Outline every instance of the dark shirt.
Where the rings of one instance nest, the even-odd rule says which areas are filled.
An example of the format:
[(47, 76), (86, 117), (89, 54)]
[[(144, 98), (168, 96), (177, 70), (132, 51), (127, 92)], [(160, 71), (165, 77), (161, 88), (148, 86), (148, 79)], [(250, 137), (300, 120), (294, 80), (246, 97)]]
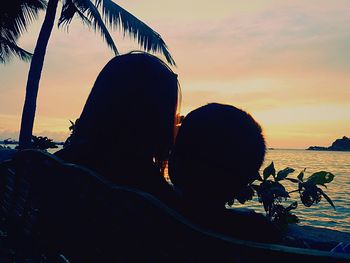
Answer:
[(221, 209), (207, 207), (203, 204), (198, 206), (190, 205), (186, 200), (178, 201), (177, 209), (184, 215), (192, 221), (197, 224), (210, 230), (218, 232), (235, 238), (259, 242), (270, 243), (279, 243), (282, 239), (282, 231), (272, 223), (263, 215), (250, 210), (245, 211), (233, 209), (227, 209), (224, 207)]
[(121, 156), (116, 152), (91, 149), (87, 146), (81, 145), (70, 145), (55, 153), (55, 155), (67, 162), (82, 165), (96, 172), (111, 182), (121, 186), (125, 186), (135, 188), (149, 193), (163, 201), (172, 203), (175, 196), (173, 190), (162, 175), (160, 171), (152, 159), (138, 158), (127, 156)]

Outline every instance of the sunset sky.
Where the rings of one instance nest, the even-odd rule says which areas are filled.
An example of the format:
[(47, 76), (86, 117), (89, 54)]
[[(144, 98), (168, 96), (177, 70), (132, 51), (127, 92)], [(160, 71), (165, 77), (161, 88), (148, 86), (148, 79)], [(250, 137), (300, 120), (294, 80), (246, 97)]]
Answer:
[[(221, 0), (217, 1), (199, 0), (184, 1), (150, 0), (114, 0), (162, 35), (178, 65), (173, 70), (179, 75), (182, 91), (182, 102), (181, 113), (185, 114), (197, 107), (210, 102), (219, 102), (235, 105), (250, 112), (263, 127), (268, 146), (278, 148), (303, 148), (313, 145), (329, 146), (336, 138), (350, 135), (350, 0), (271, 1), (245, 0)], [(47, 136), (62, 141), (68, 136), (69, 119), (74, 120), (80, 115), (82, 108), (99, 71), (114, 55), (98, 34), (84, 27), (79, 20), (74, 20), (67, 32), (55, 26), (48, 48), (40, 85), (34, 134)], [(0, 66), (0, 139), (10, 138), (17, 139), (29, 65), (13, 57), (10, 63)], [(43, 18), (42, 14), (39, 19), (20, 40), (19, 44), (28, 51), (33, 51)], [(123, 53), (139, 48), (136, 44), (116, 31), (112, 33), (119, 50)]]

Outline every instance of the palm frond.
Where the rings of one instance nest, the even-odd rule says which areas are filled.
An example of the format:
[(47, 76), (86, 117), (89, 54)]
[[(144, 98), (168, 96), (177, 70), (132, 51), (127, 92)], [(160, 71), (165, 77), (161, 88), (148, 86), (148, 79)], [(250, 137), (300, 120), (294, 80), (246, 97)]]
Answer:
[(16, 44), (17, 40), (22, 33), (26, 31), (29, 24), (38, 17), (39, 11), (45, 9), (47, 6), (47, 0), (12, 0), (10, 4), (4, 4), (0, 13), (0, 63), (5, 63), (9, 61), (13, 55), (17, 56), (21, 59), (25, 61), (30, 61), (32, 54), (25, 50), (21, 48)]
[[(99, 31), (101, 35), (106, 42), (109, 47), (113, 50), (116, 55), (119, 54), (118, 50), (105, 24), (96, 6), (89, 0), (66, 0), (66, 2), (70, 2), (74, 5), (76, 9), (74, 14), (77, 13), (83, 20), (85, 22), (91, 27), (92, 26), (95, 31)], [(61, 25), (65, 20), (66, 22), (67, 20), (68, 26), (71, 20), (69, 15), (65, 16), (67, 17), (62, 18), (62, 20)]]
[(63, 26), (68, 30), (68, 28), (75, 14), (76, 14), (81, 18), (82, 22), (88, 26), (91, 26), (91, 22), (75, 5), (72, 0), (64, 0), (66, 1), (63, 3), (61, 12), (60, 17), (58, 23), (58, 27)]
[(107, 24), (113, 28), (121, 29), (125, 35), (126, 34), (130, 35), (132, 38), (137, 40), (139, 44), (144, 50), (154, 52), (158, 52), (162, 53), (165, 57), (169, 64), (176, 65), (176, 64), (169, 51), (167, 46), (161, 36), (151, 28), (143, 22), (115, 3), (111, 0), (94, 0), (97, 7), (101, 6), (103, 13), (104, 18)]
[(9, 5), (4, 5), (0, 15), (0, 33), (5, 30), (11, 31), (15, 37), (17, 37), (27, 30), (28, 25), (34, 20), (37, 19), (40, 10), (44, 10), (47, 6), (46, 0), (15, 0)]
[(32, 54), (16, 45), (16, 43), (11, 41), (10, 41), (2, 36), (0, 36), (0, 63), (7, 63), (11, 58), (14, 55), (18, 56), (20, 59), (27, 62), (31, 60)]

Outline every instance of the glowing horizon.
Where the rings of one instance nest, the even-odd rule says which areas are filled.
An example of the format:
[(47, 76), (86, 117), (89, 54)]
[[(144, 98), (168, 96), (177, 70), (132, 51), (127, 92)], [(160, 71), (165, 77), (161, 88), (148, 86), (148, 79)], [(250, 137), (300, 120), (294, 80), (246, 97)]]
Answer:
[[(268, 146), (275, 148), (305, 148), (312, 145), (329, 146), (335, 139), (350, 135), (350, 53), (347, 49), (350, 43), (350, 32), (347, 27), (350, 21), (350, 6), (346, 0), (326, 1), (270, 1), (231, 1), (225, 0), (218, 2), (193, 0), (189, 3), (184, 1), (168, 2), (153, 0), (145, 2), (120, 0), (116, 2), (145, 22), (162, 35), (179, 67), (172, 69), (178, 74), (182, 89), (182, 114), (209, 102), (220, 102), (234, 105), (251, 113), (263, 127)], [(83, 27), (79, 21), (73, 21), (68, 33), (55, 27), (49, 43), (40, 85), (34, 131), (35, 135), (44, 135), (62, 142), (68, 134), (69, 119), (74, 120), (79, 117), (81, 110), (98, 73), (113, 55), (99, 35)], [(24, 97), (25, 86), (29, 65), (14, 58), (10, 63), (1, 67), (0, 140), (10, 137), (17, 140)], [(42, 15), (41, 19), (30, 27), (30, 31), (20, 39), (20, 45), (29, 50), (33, 50), (42, 20)], [(137, 49), (137, 45), (115, 32), (113, 36), (121, 53)]]

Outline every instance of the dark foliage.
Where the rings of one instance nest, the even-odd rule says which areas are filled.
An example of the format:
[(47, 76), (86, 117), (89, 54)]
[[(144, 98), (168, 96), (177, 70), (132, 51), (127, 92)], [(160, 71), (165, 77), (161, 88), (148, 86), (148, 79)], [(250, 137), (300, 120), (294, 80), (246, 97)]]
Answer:
[[(286, 227), (289, 223), (298, 223), (299, 221), (298, 217), (290, 212), (298, 207), (298, 201), (292, 202), (289, 206), (285, 207), (282, 203), (290, 198), (290, 193), (295, 192), (299, 192), (300, 199), (304, 206), (309, 207), (320, 202), (323, 196), (335, 210), (335, 205), (329, 197), (318, 185), (325, 187), (327, 183), (329, 183), (334, 179), (334, 175), (332, 173), (324, 171), (317, 172), (313, 174), (304, 181), (305, 168), (296, 178), (288, 178), (288, 176), (296, 170), (288, 167), (277, 172), (277, 174), (273, 162), (263, 170), (263, 177), (258, 179), (260, 185), (252, 184), (242, 191), (242, 193), (235, 197), (241, 204), (248, 200), (251, 200), (254, 194), (256, 193), (258, 197), (258, 201), (262, 204), (269, 220), (276, 223), (282, 227)], [(288, 192), (282, 183), (284, 180), (299, 184), (298, 185), (298, 189)]]
[(38, 136), (34, 136), (33, 134), (32, 139), (32, 145), (34, 149), (46, 150), (50, 148), (57, 148), (57, 146), (55, 142), (52, 141), (54, 140), (47, 138), (49, 137)]
[(29, 61), (32, 55), (27, 51), (19, 47), (16, 43), (20, 35), (26, 31), (29, 24), (38, 17), (39, 11), (46, 8), (46, 0), (11, 0), (11, 4), (3, 4), (1, 8), (0, 15), (0, 63), (6, 63), (14, 54), (20, 58), (25, 61)]
[(75, 132), (76, 128), (76, 124), (79, 119), (79, 118), (75, 120), (77, 121), (73, 122), (72, 120), (69, 120), (69, 121), (71, 125), (69, 127), (69, 131), (71, 132), (69, 136), (64, 143), (63, 147), (66, 147), (71, 144), (71, 139)]

